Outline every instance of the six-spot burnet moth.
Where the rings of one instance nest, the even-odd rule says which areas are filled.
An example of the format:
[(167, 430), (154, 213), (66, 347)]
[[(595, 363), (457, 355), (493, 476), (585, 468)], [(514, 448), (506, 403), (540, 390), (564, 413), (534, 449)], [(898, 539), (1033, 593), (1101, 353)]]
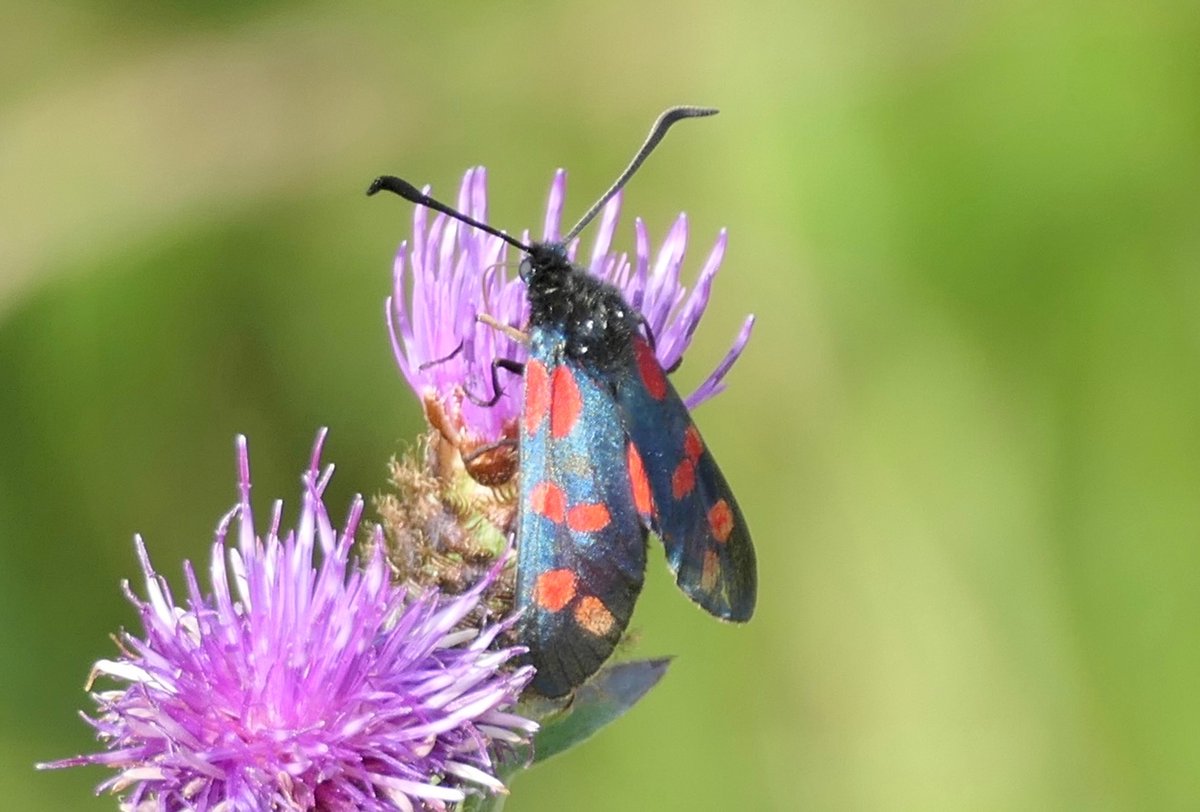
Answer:
[(432, 198), (402, 179), (382, 175), (371, 184), (368, 195), (386, 190), (503, 239), (525, 253), (519, 269), (531, 305), (527, 333), (529, 359), (523, 366), (500, 358), (493, 362), (492, 384), (498, 394), (497, 367), (523, 373), (523, 402), (519, 430), (519, 490), (517, 587), (518, 635), (537, 671), (531, 687), (547, 697), (565, 696), (589, 678), (609, 657), (629, 622), (644, 576), (648, 530), (662, 538), (668, 562), (683, 593), (716, 617), (742, 623), (752, 616), (756, 598), (756, 562), (748, 527), (725, 479), (653, 351), (653, 336), (619, 291), (569, 260), (567, 246), (629, 179), (677, 120), (714, 114), (716, 109), (677, 107), (663, 112), (626, 170), (561, 241), (523, 243)]

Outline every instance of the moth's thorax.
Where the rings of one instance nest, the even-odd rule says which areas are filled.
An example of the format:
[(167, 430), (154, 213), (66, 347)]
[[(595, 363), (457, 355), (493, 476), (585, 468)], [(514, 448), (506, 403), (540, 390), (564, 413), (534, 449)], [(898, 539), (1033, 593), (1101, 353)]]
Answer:
[(637, 316), (615, 287), (593, 276), (582, 268), (569, 262), (562, 246), (555, 244), (534, 244), (523, 273), (531, 309), (530, 327), (561, 333), (566, 355), (583, 366), (599, 371), (607, 371), (626, 363), (632, 350), (632, 338), (638, 326)]

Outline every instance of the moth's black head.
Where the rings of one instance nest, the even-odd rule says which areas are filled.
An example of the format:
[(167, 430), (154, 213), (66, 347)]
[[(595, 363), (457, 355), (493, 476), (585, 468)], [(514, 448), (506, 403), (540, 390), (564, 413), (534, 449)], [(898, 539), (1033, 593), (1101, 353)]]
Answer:
[(525, 284), (530, 305), (530, 326), (551, 331), (561, 338), (567, 356), (588, 368), (605, 371), (627, 362), (632, 349), (631, 340), (638, 323), (636, 312), (626, 303), (619, 290), (569, 261), (564, 243), (533, 243), (521, 264), (520, 275)]
[(519, 272), (522, 281), (528, 286), (533, 286), (553, 280), (572, 271), (565, 244), (558, 242), (532, 242), (527, 254), (520, 263)]

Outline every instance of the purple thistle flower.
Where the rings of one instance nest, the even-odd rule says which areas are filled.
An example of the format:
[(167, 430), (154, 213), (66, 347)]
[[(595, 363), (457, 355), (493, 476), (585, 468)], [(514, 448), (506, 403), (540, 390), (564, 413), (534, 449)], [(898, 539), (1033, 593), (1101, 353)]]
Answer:
[[(504, 668), (522, 649), (488, 650), (507, 623), (455, 632), (499, 569), (463, 595), (450, 599), (431, 591), (410, 600), (402, 587), (393, 585), (378, 534), (368, 561), (353, 568), (349, 553), (364, 504), (357, 497), (342, 531), (334, 530), (321, 498), (333, 469), (318, 470), (324, 431), (318, 437), (304, 483), (303, 505), (297, 530), (280, 534), (281, 503), (276, 502), (266, 536), (257, 536), (251, 511), (249, 467), (244, 437), (238, 440), (240, 503), (218, 524), (209, 571), (211, 593), (203, 594), (191, 563), (185, 563), (186, 602), (176, 604), (164, 579), (154, 572), (141, 539), (135, 539), (148, 597), (140, 599), (124, 586), (144, 625), (144, 640), (122, 632), (120, 658), (96, 662), (89, 683), (102, 675), (126, 683), (122, 688), (92, 693), (100, 714), (88, 720), (108, 750), (39, 766), (47, 769), (99, 763), (120, 771), (97, 788), (123, 794), (122, 809), (248, 812), (262, 810), (392, 810), (443, 809), (476, 789), (503, 790), (493, 771), (492, 745), (525, 742), (537, 725), (507, 711), (531, 677), (531, 668)], [(236, 534), (236, 546), (225, 546), (231, 526)]]
[[(429, 412), (432, 403), (442, 414), (431, 417), (445, 435), (447, 419), (460, 447), (478, 446), (512, 434), (520, 401), (519, 387), (507, 386), (495, 407), (481, 407), (465, 397), (464, 386), (480, 398), (491, 395), (491, 360), (498, 358), (525, 361), (527, 349), (494, 327), (476, 322), (476, 315), (487, 314), (506, 325), (524, 326), (529, 315), (523, 283), (505, 273), (508, 246), (503, 240), (439, 214), (430, 222), (428, 209), (416, 205), (413, 215), (413, 239), (402, 243), (395, 257), (393, 293), (385, 307), (396, 363)], [(656, 340), (656, 357), (666, 370), (679, 363), (709, 302), (713, 282), (724, 255), (728, 234), (721, 230), (690, 293), (679, 279), (687, 241), (687, 216), (680, 214), (655, 256), (651, 254), (649, 237), (642, 219), (635, 219), (636, 247), (634, 256), (609, 252), (621, 209), (620, 193), (607, 204), (601, 216), (587, 269), (620, 288), (628, 302), (642, 313)], [(748, 316), (726, 357), (685, 402), (691, 408), (724, 390), (724, 377), (747, 344), (755, 318)], [(456, 209), (487, 223), (486, 171), (481, 166), (468, 171), (461, 184)], [(559, 239), (567, 175), (559, 169), (552, 184), (541, 239)], [(578, 247), (577, 240), (568, 249), (573, 260)]]

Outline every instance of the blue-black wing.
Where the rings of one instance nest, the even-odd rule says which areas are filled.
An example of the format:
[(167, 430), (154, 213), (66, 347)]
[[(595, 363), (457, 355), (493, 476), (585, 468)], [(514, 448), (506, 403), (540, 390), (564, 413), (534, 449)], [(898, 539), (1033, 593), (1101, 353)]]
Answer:
[(634, 491), (648, 489), (651, 499), (649, 526), (662, 539), (669, 564), (682, 591), (710, 613), (722, 619), (743, 622), (751, 618), (756, 602), (756, 559), (748, 527), (729, 486), (695, 426), (690, 415), (645, 339), (636, 335), (632, 362), (621, 372), (616, 383), (617, 404), (632, 446), (640, 457), (640, 472), (636, 463), (631, 466)]
[(563, 696), (584, 682), (608, 659), (629, 621), (644, 578), (647, 534), (631, 489), (626, 438), (611, 389), (563, 356), (563, 337), (556, 332), (537, 327), (531, 331), (530, 356), (524, 372), (524, 402), (520, 428), (520, 510), (518, 524), (517, 606), (522, 613), (518, 628), (520, 641), (529, 648), (529, 659), (537, 670), (531, 686), (548, 697)]

